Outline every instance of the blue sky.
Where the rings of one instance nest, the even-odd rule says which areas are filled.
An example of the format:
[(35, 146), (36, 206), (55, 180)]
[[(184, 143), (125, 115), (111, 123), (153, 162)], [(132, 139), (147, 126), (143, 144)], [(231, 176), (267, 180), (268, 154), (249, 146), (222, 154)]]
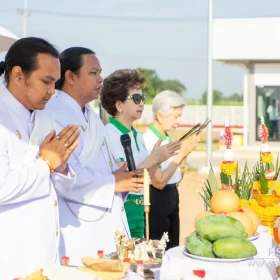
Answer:
[[(156, 70), (162, 79), (179, 79), (187, 86), (187, 98), (199, 98), (207, 87), (207, 30), (208, 0), (74, 0), (50, 0), (46, 1), (36, 0), (28, 0), (28, 6), (31, 11), (28, 21), (28, 36), (37, 36), (46, 38), (58, 47), (60, 51), (71, 46), (84, 46), (93, 49), (99, 58), (103, 69), (103, 76), (106, 76), (116, 69), (142, 67)], [(251, 17), (280, 16), (280, 0), (214, 0), (214, 18), (241, 17)], [(213, 66), (213, 87), (221, 91), (226, 95), (236, 92), (242, 92), (243, 84), (243, 68), (234, 67), (215, 62)], [(16, 0), (10, 1), (0, 0), (0, 25), (19, 36), (22, 36), (22, 16), (17, 13), (17, 9), (23, 8), (24, 0)], [(104, 16), (107, 18), (71, 17), (39, 13), (38, 10), (51, 11), (69, 14), (92, 15)], [(172, 20), (175, 18), (190, 18), (186, 21)], [(113, 17), (125, 17), (125, 20), (117, 19)], [(169, 20), (157, 20), (160, 18), (172, 18)]]

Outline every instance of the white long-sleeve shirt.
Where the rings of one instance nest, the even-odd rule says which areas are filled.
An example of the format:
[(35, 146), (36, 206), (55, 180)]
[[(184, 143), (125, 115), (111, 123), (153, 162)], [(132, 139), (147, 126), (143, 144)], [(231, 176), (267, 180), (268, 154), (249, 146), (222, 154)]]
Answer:
[[(0, 280), (10, 280), (18, 277), (22, 277), (34, 271), (40, 263), (54, 263), (58, 257), (58, 248), (60, 233), (57, 197), (52, 183), (50, 177), (49, 166), (41, 159), (37, 159), (39, 148), (38, 146), (31, 145), (30, 140), (35, 114), (26, 109), (20, 102), (16, 100), (6, 88), (0, 89), (0, 135)], [(56, 175), (55, 176), (60, 178), (60, 185), (71, 185), (75, 180), (74, 173), (70, 176)]]

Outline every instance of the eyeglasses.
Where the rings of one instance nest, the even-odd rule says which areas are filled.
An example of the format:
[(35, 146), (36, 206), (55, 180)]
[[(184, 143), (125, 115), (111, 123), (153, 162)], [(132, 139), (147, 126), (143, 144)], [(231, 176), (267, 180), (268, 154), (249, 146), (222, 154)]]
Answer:
[(142, 100), (145, 105), (146, 99), (146, 98), (144, 94), (135, 93), (131, 95), (126, 98), (125, 100), (133, 99), (134, 103), (137, 105), (139, 105), (141, 102)]

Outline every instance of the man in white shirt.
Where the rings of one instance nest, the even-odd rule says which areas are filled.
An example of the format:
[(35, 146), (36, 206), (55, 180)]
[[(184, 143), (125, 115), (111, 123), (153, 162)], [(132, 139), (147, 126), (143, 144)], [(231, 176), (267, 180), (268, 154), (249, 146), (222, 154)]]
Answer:
[[(80, 144), (70, 158), (69, 163), (77, 175), (77, 181), (72, 189), (58, 190), (60, 215), (62, 234), (60, 253), (69, 257), (71, 265), (80, 265), (82, 256), (97, 256), (97, 251), (101, 249), (105, 255), (116, 251), (114, 236), (117, 228), (125, 233), (126, 237), (131, 237), (123, 204), (128, 191), (139, 192), (143, 185), (143, 178), (136, 178), (132, 175), (142, 174), (143, 170), (137, 170), (133, 172), (126, 172), (126, 164), (119, 170), (110, 150), (110, 146), (104, 125), (97, 114), (93, 110), (88, 103), (98, 98), (102, 87), (101, 67), (99, 61), (92, 50), (79, 47), (66, 49), (60, 56), (61, 66), (61, 78), (56, 85), (58, 92), (46, 107), (44, 111), (38, 114), (38, 120), (41, 124), (34, 132), (39, 143), (50, 129), (58, 130), (72, 122), (78, 123), (81, 127)], [(55, 119), (55, 124), (50, 120)]]
[(12, 45), (6, 56), (5, 61), (0, 62), (0, 76), (4, 74), (6, 85), (0, 92), (0, 192), (0, 280), (9, 280), (19, 277), (23, 277), (37, 269), (39, 264), (46, 263), (52, 263), (58, 261), (58, 248), (60, 232), (58, 216), (56, 193), (50, 178), (51, 173), (56, 180), (59, 188), (70, 187), (75, 181), (75, 174), (70, 170), (69, 175), (65, 165), (69, 157), (78, 144), (79, 128), (73, 125), (66, 127), (56, 136), (55, 131), (48, 131), (48, 135), (36, 146), (31, 144), (35, 113), (36, 109), (42, 110), (53, 94), (55, 83), (60, 78), (60, 64), (57, 50), (45, 40), (37, 38), (23, 38)]

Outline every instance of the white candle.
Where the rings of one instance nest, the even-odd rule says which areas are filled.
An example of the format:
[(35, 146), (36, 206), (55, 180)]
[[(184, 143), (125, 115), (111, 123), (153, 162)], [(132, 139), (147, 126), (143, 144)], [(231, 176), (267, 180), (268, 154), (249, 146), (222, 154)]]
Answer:
[(149, 178), (149, 174), (147, 170), (148, 169), (144, 169), (144, 205), (150, 205), (150, 193), (149, 180), (150, 182)]

